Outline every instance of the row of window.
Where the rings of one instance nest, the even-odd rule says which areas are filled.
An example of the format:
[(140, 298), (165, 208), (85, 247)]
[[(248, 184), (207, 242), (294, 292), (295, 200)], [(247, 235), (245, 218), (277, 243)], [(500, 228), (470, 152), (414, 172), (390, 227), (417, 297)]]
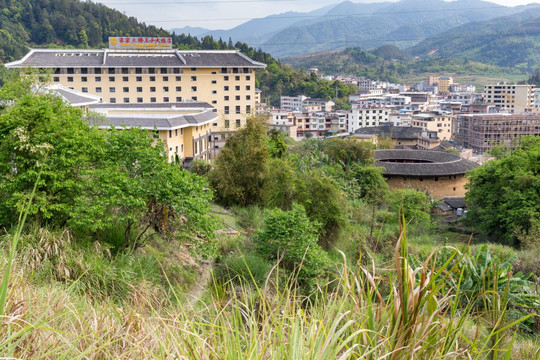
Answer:
[[(224, 127), (226, 128), (230, 128), (230, 120), (226, 119), (224, 122)], [(235, 122), (236, 128), (239, 128), (241, 125), (241, 121), (240, 119), (236, 119)]]
[[(101, 82), (102, 78), (101, 76), (91, 77), (96, 82)], [(116, 77), (114, 76), (108, 76), (109, 82), (116, 82)], [(142, 82), (144, 77), (140, 76), (136, 76), (135, 79), (138, 82)], [(88, 77), (82, 75), (81, 82), (88, 82)], [(131, 79), (127, 76), (122, 76), (122, 81), (127, 82)], [(149, 79), (150, 82), (156, 82), (156, 76), (150, 76)], [(160, 79), (165, 82), (169, 81), (169, 76), (164, 76)], [(75, 77), (68, 76), (67, 79), (68, 82), (73, 82)], [(183, 78), (180, 76), (175, 76), (175, 81), (180, 82)], [(197, 76), (191, 76), (190, 79), (192, 81), (197, 81)], [(54, 82), (59, 82), (61, 78), (57, 77), (53, 77)], [(224, 76), (224, 81), (228, 81), (230, 76)], [(235, 80), (238, 81), (240, 80), (240, 76), (235, 76)], [(213, 84), (217, 84), (217, 80), (212, 80), (211, 83)], [(246, 80), (250, 82), (250, 76), (246, 76)], [(229, 86), (225, 86), (226, 90), (228, 90)], [(239, 90), (239, 86), (235, 87)]]
[[(159, 70), (159, 74), (170, 74), (168, 73), (178, 74), (183, 73), (182, 68), (145, 68), (146, 72), (144, 72), (143, 68), (135, 68), (135, 74), (141, 74), (145, 73), (152, 74), (157, 74)], [(130, 68), (108, 68), (106, 73), (111, 74), (130, 74)], [(102, 68), (94, 68), (92, 73), (89, 68), (80, 68), (80, 74), (100, 74), (105, 73)], [(64, 73), (71, 74), (75, 74), (75, 68), (66, 68), (65, 72), (60, 68), (55, 69), (55, 74), (60, 74)], [(196, 68), (191, 68), (191, 71), (196, 71)]]
[[(137, 103), (143, 103), (144, 101), (143, 97), (139, 97), (135, 99)], [(168, 103), (170, 102), (170, 98), (168, 97), (163, 97), (162, 100), (163, 103)], [(117, 99), (115, 98), (109, 98), (109, 103), (113, 104), (117, 103)], [(150, 101), (151, 103), (155, 103), (157, 102), (157, 98), (155, 97), (150, 97)], [(125, 97), (127, 98), (123, 98), (123, 103), (130, 103), (130, 98)], [(182, 102), (182, 97), (176, 97), (176, 102)], [(197, 101), (197, 97), (192, 97), (192, 100)]]
[[(131, 92), (129, 87), (122, 87), (122, 92), (127, 93)], [(102, 93), (103, 90), (102, 87), (96, 87), (95, 90), (96, 93)], [(136, 87), (136, 93), (143, 93), (143, 87)], [(162, 92), (169, 92), (170, 88), (169, 86), (162, 87)], [(88, 87), (82, 87), (82, 93), (89, 93)], [(116, 92), (116, 87), (109, 87), (109, 92), (114, 93)], [(149, 90), (150, 92), (154, 92), (158, 91), (156, 87), (150, 87)], [(181, 86), (176, 86), (175, 89), (176, 92), (181, 92), (182, 90)], [(191, 86), (191, 92), (197, 92), (197, 86)], [(237, 95), (233, 98), (237, 101), (241, 101), (241, 95)], [(223, 97), (225, 101), (229, 101), (231, 97), (227, 95)], [(251, 95), (245, 95), (246, 100), (251, 100)], [(213, 90), (211, 94), (217, 94), (217, 90)]]
[[(236, 107), (235, 105), (235, 113), (237, 114), (241, 114), (241, 106), (237, 105)], [(224, 108), (224, 112), (225, 114), (229, 114), (230, 112), (230, 108), (229, 106), (225, 106)], [(250, 105), (246, 105), (246, 113), (250, 113), (251, 111), (251, 107)]]

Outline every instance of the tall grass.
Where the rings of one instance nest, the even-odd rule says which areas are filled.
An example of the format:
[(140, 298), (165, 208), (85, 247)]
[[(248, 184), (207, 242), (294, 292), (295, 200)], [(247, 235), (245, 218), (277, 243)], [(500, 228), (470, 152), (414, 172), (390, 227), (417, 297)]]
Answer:
[[(505, 299), (489, 292), (480, 296), (490, 304), (485, 312), (472, 312), (472, 305), (460, 309), (455, 299), (460, 293), (460, 268), (444, 270), (460, 252), (454, 251), (443, 266), (436, 266), (435, 254), (414, 269), (408, 261), (407, 236), (404, 230), (395, 247), (394, 264), (386, 269), (377, 269), (375, 265), (351, 267), (345, 257), (335, 277), (329, 280), (329, 284), (308, 296), (301, 296), (295, 287), (294, 274), (284, 281), (276, 265), (262, 285), (253, 287), (236, 283), (211, 282), (207, 299), (194, 308), (168, 301), (156, 304), (144, 289), (133, 289), (130, 301), (123, 306), (107, 301), (96, 301), (70, 289), (68, 285), (56, 283), (38, 286), (29, 281), (20, 257), (13, 257), (12, 290), (7, 298), (0, 339), (0, 354), (7, 357), (45, 359), (159, 358), (166, 359), (448, 359), (538, 358), (534, 342), (527, 348), (521, 348), (518, 358), (512, 353), (513, 337), (517, 324), (525, 319), (507, 320)], [(450, 290), (446, 285), (449, 276), (455, 276), (456, 287)]]

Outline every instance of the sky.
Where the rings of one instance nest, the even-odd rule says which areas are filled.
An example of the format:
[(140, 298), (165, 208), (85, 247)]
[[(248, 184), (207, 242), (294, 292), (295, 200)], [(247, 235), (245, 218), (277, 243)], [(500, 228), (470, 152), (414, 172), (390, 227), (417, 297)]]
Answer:
[[(259, 18), (291, 11), (306, 12), (326, 6), (338, 4), (344, 0), (205, 0), (92, 0), (95, 2), (102, 3), (127, 15), (135, 17), (141, 22), (166, 29), (181, 28), (186, 26), (201, 27), (208, 29), (229, 29), (255, 18)], [(531, 0), (491, 0), (490, 2), (508, 6), (523, 5), (537, 1)], [(352, 1), (358, 3), (363, 2), (365, 3), (375, 1)]]

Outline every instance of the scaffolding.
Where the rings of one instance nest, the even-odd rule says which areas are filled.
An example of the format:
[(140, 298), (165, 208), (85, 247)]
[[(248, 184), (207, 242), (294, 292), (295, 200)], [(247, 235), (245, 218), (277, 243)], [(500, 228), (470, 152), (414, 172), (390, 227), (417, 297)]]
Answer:
[(527, 135), (540, 136), (540, 115), (534, 114), (482, 114), (480, 115), (466, 115), (461, 118), (459, 133), (465, 147), (470, 148), (476, 153), (482, 153), (497, 145), (503, 145), (513, 148), (519, 145), (523, 136)]

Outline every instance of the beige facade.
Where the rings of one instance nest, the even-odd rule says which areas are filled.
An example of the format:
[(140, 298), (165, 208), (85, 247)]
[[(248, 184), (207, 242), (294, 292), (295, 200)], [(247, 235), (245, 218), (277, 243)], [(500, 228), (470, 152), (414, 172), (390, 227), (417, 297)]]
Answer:
[(450, 92), (450, 87), (453, 83), (453, 78), (451, 77), (440, 77), (438, 81), (438, 89), (439, 93), (441, 93), (445, 94)]
[(453, 118), (452, 114), (440, 113), (429, 112), (427, 113), (422, 113), (416, 114), (412, 116), (412, 126), (426, 129), (428, 131), (432, 131), (437, 132), (438, 140), (451, 140), (453, 136)]
[(427, 193), (438, 200), (448, 196), (465, 196), (466, 192), (465, 186), (467, 182), (466, 174), (457, 174), (459, 175), (437, 176), (391, 176), (385, 175), (388, 184), (391, 189), (404, 189), (413, 188)]
[(518, 114), (525, 112), (530, 112), (534, 107), (534, 85), (510, 85), (498, 83), (499, 84), (484, 85), (484, 91), (482, 95), (484, 101), (489, 105), (493, 105), (498, 108), (507, 110), (510, 112)]
[(212, 105), (219, 116), (211, 125), (211, 131), (218, 134), (234, 131), (245, 124), (247, 116), (255, 112), (256, 107), (255, 68), (264, 68), (265, 64), (256, 62), (235, 51), (189, 51), (167, 50), (64, 50), (34, 49), (21, 60), (7, 64), (7, 68), (32, 68), (53, 69), (52, 84), (59, 84), (80, 92), (99, 96), (104, 103), (112, 104), (177, 103), (195, 101), (202, 101)]

